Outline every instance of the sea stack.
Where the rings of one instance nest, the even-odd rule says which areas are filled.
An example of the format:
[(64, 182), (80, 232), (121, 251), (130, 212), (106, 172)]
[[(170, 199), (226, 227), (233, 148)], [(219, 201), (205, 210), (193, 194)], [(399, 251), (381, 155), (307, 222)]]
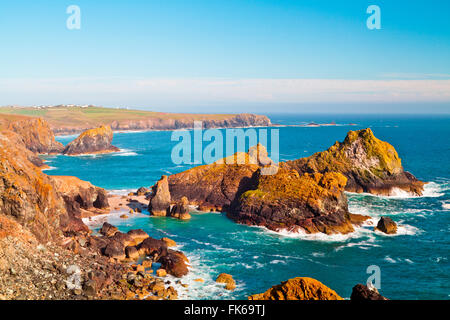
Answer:
[(117, 152), (121, 150), (111, 144), (113, 139), (113, 132), (110, 126), (101, 126), (101, 127), (93, 129), (88, 130), (84, 132), (77, 138), (68, 144), (64, 149), (63, 154), (68, 155), (95, 154), (101, 154), (106, 153)]

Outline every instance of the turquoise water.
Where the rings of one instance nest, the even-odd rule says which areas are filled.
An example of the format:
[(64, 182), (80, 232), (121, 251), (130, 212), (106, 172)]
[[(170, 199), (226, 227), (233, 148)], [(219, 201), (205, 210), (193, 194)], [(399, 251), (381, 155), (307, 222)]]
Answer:
[[(297, 276), (307, 276), (315, 278), (334, 289), (343, 297), (349, 297), (353, 286), (358, 283), (365, 283), (369, 276), (366, 272), (368, 265), (378, 265), (381, 270), (381, 293), (392, 299), (450, 299), (450, 211), (444, 204), (450, 205), (450, 116), (433, 117), (399, 116), (379, 117), (375, 116), (329, 115), (269, 115), (273, 122), (284, 125), (314, 122), (323, 123), (335, 121), (339, 126), (314, 128), (298, 127), (280, 127), (280, 160), (296, 159), (326, 149), (337, 140), (342, 141), (349, 130), (371, 127), (377, 137), (393, 144), (399, 153), (405, 168), (421, 180), (429, 181), (424, 197), (413, 198), (402, 195), (391, 198), (352, 194), (348, 194), (350, 211), (372, 216), (375, 223), (380, 215), (388, 215), (399, 224), (399, 235), (388, 236), (372, 232), (373, 226), (367, 225), (346, 236), (328, 236), (284, 235), (272, 233), (260, 228), (238, 225), (227, 219), (225, 215), (212, 213), (205, 214), (193, 213), (191, 222), (184, 222), (167, 218), (154, 218), (144, 214), (125, 221), (113, 215), (107, 219), (124, 231), (141, 227), (154, 237), (168, 236), (174, 239), (191, 260), (193, 270), (182, 281), (190, 285), (189, 291), (178, 287), (182, 298), (217, 299), (227, 298), (245, 299), (248, 295), (261, 292), (282, 281)], [(171, 142), (171, 132), (154, 132), (116, 133), (113, 143), (124, 151), (117, 154), (73, 157), (59, 156), (47, 157), (52, 170), (46, 172), (52, 175), (73, 175), (120, 194), (142, 186), (151, 186), (164, 174), (176, 173), (191, 167), (174, 165), (169, 154), (177, 142)], [(231, 273), (237, 282), (238, 288), (232, 293), (212, 281), (221, 272)], [(66, 143), (75, 137), (57, 137), (59, 141)], [(204, 283), (194, 282), (195, 278), (204, 278)], [(96, 221), (92, 226), (97, 227), (103, 221)]]

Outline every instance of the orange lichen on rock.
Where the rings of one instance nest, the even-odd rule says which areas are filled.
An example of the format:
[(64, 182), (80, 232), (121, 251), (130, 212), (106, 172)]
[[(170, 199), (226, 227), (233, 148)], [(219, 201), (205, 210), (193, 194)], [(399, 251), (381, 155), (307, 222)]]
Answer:
[(64, 146), (60, 143), (56, 141), (53, 133), (49, 125), (44, 119), (24, 116), (19, 117), (8, 115), (0, 115), (0, 128), (6, 129), (14, 132), (18, 134), (28, 149), (34, 152), (46, 154), (54, 154), (62, 152)]
[(69, 155), (92, 154), (104, 153), (108, 153), (120, 151), (120, 149), (116, 147), (111, 145), (113, 138), (113, 133), (112, 129), (108, 126), (101, 125), (101, 127), (87, 130), (81, 134), (74, 140), (67, 145), (62, 153)]
[(284, 282), (279, 285), (274, 286), (265, 292), (260, 294), (256, 294), (249, 297), (249, 300), (344, 300), (336, 292), (315, 279), (304, 277), (297, 277)]
[(400, 157), (394, 147), (389, 143), (382, 141), (375, 137), (371, 129), (367, 128), (359, 131), (349, 131), (344, 141), (336, 143), (326, 151), (316, 153), (309, 157), (291, 161), (280, 164), (282, 167), (296, 170), (301, 174), (319, 172), (319, 173), (332, 172), (340, 172), (348, 178), (346, 190), (352, 192), (367, 192), (377, 194), (390, 195), (398, 188), (416, 195), (421, 195), (423, 191), (423, 187), (424, 183), (418, 180), (411, 174), (404, 171)]

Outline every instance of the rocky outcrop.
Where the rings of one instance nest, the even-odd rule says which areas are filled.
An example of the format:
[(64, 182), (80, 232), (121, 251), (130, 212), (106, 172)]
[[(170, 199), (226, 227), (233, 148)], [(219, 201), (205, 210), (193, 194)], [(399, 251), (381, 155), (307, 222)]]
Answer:
[(372, 287), (373, 288), (369, 288), (368, 286), (362, 284), (358, 284), (354, 287), (353, 288), (352, 293), (350, 299), (353, 301), (358, 301), (379, 300), (388, 300), (388, 299), (381, 295), (376, 288)]
[(411, 173), (404, 171), (398, 154), (394, 147), (388, 143), (380, 140), (375, 137), (371, 129), (367, 129), (356, 131), (350, 131), (343, 142), (337, 142), (331, 147), (327, 151), (319, 152), (309, 157), (291, 161), (281, 164), (283, 167), (296, 170), (301, 174), (306, 173), (314, 173), (337, 172), (341, 173), (347, 177), (346, 191), (359, 193), (365, 192), (382, 195), (394, 195), (397, 189), (403, 190), (415, 195), (422, 195), (424, 183), (416, 179)]
[(253, 177), (255, 187), (242, 194), (232, 205), (227, 215), (232, 219), (243, 224), (264, 226), (275, 231), (287, 230), (292, 231), (304, 230), (308, 233), (314, 233), (321, 232), (327, 234), (341, 233), (345, 234), (354, 231), (352, 224), (358, 220), (363, 221), (365, 217), (349, 214), (347, 200), (344, 191), (346, 180), (344, 176), (338, 173), (314, 174), (305, 174), (300, 176), (296, 170), (279, 169), (276, 175), (261, 175), (259, 170)]
[(45, 154), (52, 154), (61, 153), (65, 147), (62, 144), (56, 141), (53, 133), (48, 123), (44, 120), (40, 118), (10, 116), (4, 115), (0, 115), (0, 127), (14, 132), (19, 135), (28, 150), (38, 153)]
[(236, 288), (236, 284), (235, 281), (231, 275), (225, 273), (221, 273), (216, 279), (215, 282), (220, 283), (224, 283), (225, 285), (225, 289), (228, 290), (233, 290)]
[(113, 132), (109, 126), (102, 126), (95, 129), (91, 129), (84, 132), (78, 137), (67, 145), (62, 153), (68, 155), (93, 154), (117, 152), (121, 150), (111, 144), (113, 139)]
[[(190, 205), (196, 205), (202, 211), (225, 211), (231, 219), (244, 224), (264, 226), (272, 230), (304, 231), (308, 233), (320, 232), (328, 234), (353, 232), (355, 226), (362, 223), (369, 217), (352, 214), (348, 211), (347, 199), (344, 191), (369, 192), (377, 194), (390, 194), (398, 189), (404, 190), (416, 194), (421, 194), (424, 183), (416, 179), (409, 173), (404, 171), (397, 153), (391, 145), (376, 138), (370, 129), (350, 131), (343, 143), (338, 142), (326, 151), (317, 153), (310, 157), (274, 164), (270, 159), (264, 147), (260, 145), (254, 146), (246, 153), (240, 152), (209, 165), (199, 166), (180, 173), (163, 178), (164, 184), (160, 181), (153, 189), (155, 194), (159, 189), (164, 196), (164, 203), (159, 210), (164, 214), (168, 207), (186, 197)], [(161, 203), (160, 196), (151, 195), (157, 204)]]
[(344, 300), (336, 292), (315, 279), (303, 277), (297, 277), (284, 282), (271, 288), (265, 292), (260, 294), (256, 294), (249, 297), (249, 300)]
[[(258, 160), (249, 156), (249, 153), (239, 152), (231, 156), (220, 160), (212, 164), (200, 166), (168, 177), (168, 182), (172, 201), (179, 201), (184, 197), (188, 198), (189, 204), (198, 206), (215, 211), (221, 211), (229, 207), (236, 197), (238, 195), (247, 190), (253, 174), (261, 167)], [(255, 156), (256, 152), (251, 154)]]
[(377, 227), (376, 225), (375, 229), (387, 234), (396, 234), (397, 232), (397, 225), (391, 218), (387, 217), (381, 217), (381, 218), (378, 222)]
[(54, 188), (53, 181), (31, 162), (26, 155), (30, 155), (23, 146), (10, 140), (8, 134), (0, 133), (0, 212), (5, 215), (13, 218), (19, 223), (28, 229), (41, 241), (48, 241), (60, 235), (60, 220), (67, 216), (64, 202), (59, 196)]
[(169, 191), (169, 187), (168, 180), (167, 176), (163, 176), (156, 184), (152, 189), (153, 191), (153, 195), (150, 201), (148, 206), (150, 213), (154, 216), (167, 216), (170, 211), (171, 199), (171, 195)]

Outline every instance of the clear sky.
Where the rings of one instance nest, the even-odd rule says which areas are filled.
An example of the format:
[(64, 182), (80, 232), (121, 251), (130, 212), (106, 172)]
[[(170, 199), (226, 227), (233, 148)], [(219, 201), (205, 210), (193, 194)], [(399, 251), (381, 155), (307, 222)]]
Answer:
[[(0, 105), (13, 104), (25, 105), (70, 103), (136, 107), (155, 110), (203, 112), (281, 111), (290, 112), (324, 111), (367, 112), (374, 111), (370, 105), (384, 106), (386, 112), (450, 112), (450, 0), (369, 0), (336, 1), (332, 0), (140, 0), (95, 0), (1, 0), (0, 5)], [(375, 4), (381, 8), (381, 30), (369, 30), (366, 25), (368, 6)], [(81, 30), (69, 30), (66, 26), (68, 5), (77, 5), (81, 10)]]

